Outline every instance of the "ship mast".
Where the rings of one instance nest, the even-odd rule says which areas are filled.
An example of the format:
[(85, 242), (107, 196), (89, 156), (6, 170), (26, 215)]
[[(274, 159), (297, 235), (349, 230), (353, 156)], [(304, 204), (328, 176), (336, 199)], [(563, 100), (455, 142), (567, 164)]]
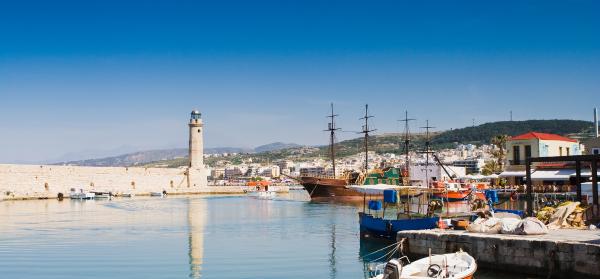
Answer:
[(426, 120), (426, 126), (420, 128), (426, 129), (426, 133), (425, 150), (426, 151), (422, 152), (426, 154), (426, 169), (425, 167), (426, 179), (427, 186), (428, 188), (430, 187), (429, 182), (429, 154), (433, 152), (431, 152), (430, 143), (430, 129), (434, 128), (436, 127), (429, 126), (429, 122), (430, 121)]
[[(410, 137), (409, 122), (413, 121), (417, 120), (413, 118), (408, 118), (408, 113), (409, 112), (405, 111), (405, 118), (397, 121), (401, 121), (404, 122), (404, 141), (402, 151), (404, 151), (405, 155), (405, 170), (408, 175), (410, 171), (409, 167), (410, 161), (410, 152), (409, 154), (410, 142), (411, 141)], [(409, 177), (405, 177), (404, 185), (409, 183), (408, 178), (409, 180)]]
[(330, 158), (332, 163), (333, 173), (333, 178), (336, 178), (336, 172), (335, 151), (335, 131), (340, 130), (340, 129), (336, 127), (335, 122), (335, 117), (339, 116), (336, 114), (334, 114), (333, 107), (333, 103), (331, 103), (331, 115), (328, 115), (327, 118), (330, 118), (330, 122), (328, 124), (328, 129), (324, 131), (329, 131), (330, 133)]
[(368, 104), (366, 104), (365, 107), (365, 116), (361, 118), (360, 119), (360, 120), (364, 120), (365, 122), (360, 133), (363, 133), (365, 138), (364, 142), (365, 156), (365, 176), (368, 172), (368, 140), (369, 132), (371, 132), (375, 131), (375, 129), (371, 130), (369, 128), (368, 119), (373, 117), (375, 117), (368, 114)]

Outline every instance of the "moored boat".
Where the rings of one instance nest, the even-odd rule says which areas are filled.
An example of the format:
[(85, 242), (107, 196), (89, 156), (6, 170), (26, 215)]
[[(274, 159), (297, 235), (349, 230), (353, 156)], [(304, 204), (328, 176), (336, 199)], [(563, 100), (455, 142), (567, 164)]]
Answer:
[(150, 196), (155, 197), (161, 197), (161, 198), (165, 196), (166, 196), (166, 191), (162, 191), (164, 192), (150, 192)]
[(377, 275), (370, 279), (414, 279), (437, 278), (447, 278), (468, 279), (472, 278), (477, 269), (477, 265), (475, 259), (466, 252), (460, 251), (455, 253), (435, 255), (431, 255), (403, 266), (400, 260), (396, 259), (392, 259), (383, 266), (380, 267)]
[(112, 195), (113, 194), (109, 192), (105, 192), (95, 191), (90, 193), (93, 193), (95, 195), (95, 199), (110, 199)]
[(444, 199), (442, 200), (451, 202), (458, 201), (464, 201), (468, 200), (472, 197), (474, 199), (480, 199), (485, 201), (486, 199), (484, 192), (480, 191), (474, 187), (463, 187), (463, 184), (457, 182), (449, 181), (441, 181), (432, 183), (432, 188), (438, 191), (434, 195), (435, 198)]
[(311, 198), (325, 198), (348, 197), (360, 197), (363, 196), (348, 188), (348, 185), (350, 185), (352, 180), (345, 178), (338, 178), (322, 176), (300, 176), (301, 185), (306, 189), (306, 191), (310, 194)]
[(338, 115), (334, 114), (333, 108), (333, 104), (331, 104), (331, 114), (327, 116), (330, 120), (327, 131), (330, 132), (330, 136), (329, 153), (332, 167), (331, 168), (331, 173), (326, 173), (324, 169), (319, 170), (315, 172), (308, 172), (303, 174), (301, 169), (301, 174), (299, 178), (300, 183), (307, 191), (310, 195), (311, 199), (352, 198), (353, 197), (361, 197), (358, 193), (349, 189), (348, 186), (354, 183), (358, 176), (359, 173), (347, 171), (340, 176), (336, 175), (335, 140), (335, 132), (339, 130), (336, 125), (335, 119)]
[[(395, 239), (397, 232), (405, 230), (413, 230), (432, 229), (437, 227), (440, 217), (433, 214), (434, 209), (428, 210), (427, 214), (420, 214), (412, 211), (410, 207), (405, 207), (393, 213), (395, 218), (386, 218), (385, 210), (387, 204), (399, 205), (400, 199), (404, 199), (407, 205), (411, 203), (416, 196), (421, 196), (416, 192), (423, 189), (416, 186), (402, 186), (383, 184), (375, 185), (359, 186), (357, 185), (349, 187), (363, 195), (364, 201), (363, 211), (359, 213), (359, 221), (361, 237), (373, 237)], [(367, 205), (367, 197), (377, 197), (383, 195), (383, 201), (377, 200), (369, 200)], [(406, 196), (402, 197), (401, 192), (410, 193), (414, 193), (415, 195), (409, 194)], [(380, 210), (382, 214), (378, 217)]]
[(95, 198), (95, 194), (91, 192), (84, 192), (83, 188), (78, 191), (72, 187), (71, 190), (69, 197), (72, 199), (86, 200)]

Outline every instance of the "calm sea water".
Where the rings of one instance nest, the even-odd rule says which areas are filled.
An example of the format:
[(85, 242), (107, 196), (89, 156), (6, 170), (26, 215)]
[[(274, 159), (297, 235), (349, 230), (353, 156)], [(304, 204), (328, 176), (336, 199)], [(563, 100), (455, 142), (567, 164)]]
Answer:
[[(381, 242), (360, 240), (356, 213), (363, 204), (317, 203), (306, 201), (306, 192), (295, 192), (278, 196), (276, 200), (264, 200), (243, 196), (182, 196), (163, 198), (138, 197), (131, 199), (121, 199), (88, 201), (54, 200), (10, 201), (0, 202), (0, 278), (263, 278), (365, 278), (367, 263), (380, 255), (361, 257), (388, 244)], [(522, 276), (479, 270), (476, 278), (527, 278)]]

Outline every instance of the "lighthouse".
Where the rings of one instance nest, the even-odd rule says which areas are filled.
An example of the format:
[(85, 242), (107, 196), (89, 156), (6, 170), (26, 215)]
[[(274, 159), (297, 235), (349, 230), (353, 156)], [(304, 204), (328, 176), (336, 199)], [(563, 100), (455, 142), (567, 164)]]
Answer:
[(203, 124), (201, 114), (198, 110), (193, 110), (190, 115), (189, 128), (189, 154), (188, 177), (188, 187), (201, 187), (207, 185), (207, 177), (203, 159)]

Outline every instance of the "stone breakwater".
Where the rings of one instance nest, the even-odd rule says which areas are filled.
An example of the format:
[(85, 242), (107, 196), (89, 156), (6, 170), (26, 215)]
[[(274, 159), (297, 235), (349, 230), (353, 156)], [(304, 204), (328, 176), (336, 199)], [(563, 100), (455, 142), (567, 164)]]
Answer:
[(404, 246), (404, 252), (414, 256), (426, 256), (430, 249), (433, 254), (451, 253), (461, 249), (469, 253), (477, 260), (477, 264), (486, 268), (546, 276), (550, 275), (556, 278), (600, 278), (600, 230), (568, 230), (551, 230), (549, 234), (532, 236), (493, 234), (470, 233), (463, 231), (444, 231), (438, 230), (400, 231), (397, 236), (398, 241), (405, 239)]
[(111, 192), (116, 194), (121, 193), (133, 193), (137, 195), (146, 195), (152, 192), (160, 192), (165, 191), (170, 194), (204, 194), (243, 193), (242, 187), (208, 186), (204, 183), (195, 183), (189, 180), (186, 168), (169, 168), (103, 167), (62, 166), (48, 165), (22, 165), (0, 164), (0, 200), (11, 199), (56, 198), (60, 192), (67, 196), (71, 188), (93, 191)]

